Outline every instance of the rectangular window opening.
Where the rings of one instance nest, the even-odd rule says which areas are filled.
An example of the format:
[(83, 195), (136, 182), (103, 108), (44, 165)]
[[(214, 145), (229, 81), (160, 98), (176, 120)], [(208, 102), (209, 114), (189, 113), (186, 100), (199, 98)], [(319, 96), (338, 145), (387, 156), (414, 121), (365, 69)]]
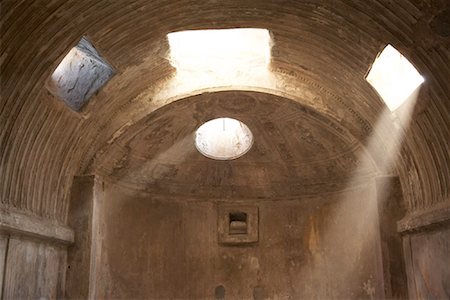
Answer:
[(403, 104), (409, 97), (424, 81), (424, 79), (410, 62), (398, 51), (392, 45), (387, 45), (375, 60), (366, 78), (366, 79), (375, 89), (381, 97), (389, 109), (393, 111)]
[(47, 86), (49, 91), (61, 100), (74, 111), (80, 111), (90, 98), (111, 79), (115, 71), (100, 55), (91, 43), (83, 36), (76, 46), (71, 49), (58, 66), (53, 73)]
[(270, 61), (271, 49), (271, 38), (268, 30), (255, 28), (237, 28), (235, 29), (226, 29), (192, 30), (169, 33), (167, 36), (170, 48), (170, 63), (179, 71), (193, 71), (191, 72), (205, 71), (219, 73), (228, 73), (245, 68), (258, 67), (267, 67)]

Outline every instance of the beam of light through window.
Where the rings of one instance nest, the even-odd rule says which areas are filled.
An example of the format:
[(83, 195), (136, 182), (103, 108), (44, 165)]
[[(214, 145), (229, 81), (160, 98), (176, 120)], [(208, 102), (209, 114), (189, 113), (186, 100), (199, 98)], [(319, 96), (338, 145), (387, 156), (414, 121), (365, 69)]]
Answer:
[(366, 79), (376, 90), (391, 111), (395, 110), (404, 103), (413, 92), (424, 82), (424, 78), (420, 75), (413, 65), (399, 52), (395, 48), (388, 44), (383, 51), (379, 55), (374, 62)]

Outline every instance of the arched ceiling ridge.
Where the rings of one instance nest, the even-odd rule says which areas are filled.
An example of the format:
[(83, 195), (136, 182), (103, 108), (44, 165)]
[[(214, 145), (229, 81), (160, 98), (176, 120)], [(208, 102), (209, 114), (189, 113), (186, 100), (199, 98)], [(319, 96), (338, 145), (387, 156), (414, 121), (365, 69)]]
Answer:
[[(360, 128), (355, 131), (349, 130), (354, 138), (361, 142), (361, 138), (370, 135), (372, 131), (372, 125), (361, 116), (360, 116), (356, 110), (347, 104), (339, 97), (319, 84), (295, 71), (278, 68), (275, 74), (280, 77), (276, 80), (281, 83), (272, 87), (256, 86), (242, 86), (204, 87), (203, 89), (186, 91), (182, 94), (178, 94), (165, 98), (161, 98), (155, 103), (152, 98), (151, 91), (155, 88), (151, 88), (143, 94), (147, 94), (145, 98), (139, 97), (145, 103), (141, 107), (146, 106), (148, 110), (141, 110), (139, 114), (135, 115), (135, 119), (128, 119), (125, 124), (119, 124), (119, 128), (108, 136), (110, 137), (101, 149), (97, 151), (97, 155), (106, 152), (108, 147), (121, 137), (127, 135), (127, 130), (147, 117), (153, 112), (175, 102), (185, 100), (193, 96), (200, 95), (206, 93), (211, 94), (226, 91), (247, 91), (256, 92), (283, 97), (292, 101), (299, 103), (307, 108), (311, 113), (320, 115), (324, 118), (330, 120), (328, 125), (336, 130), (342, 130), (342, 127), (336, 126), (346, 117), (337, 118), (332, 109), (327, 102), (327, 99), (331, 98), (345, 109), (349, 115), (359, 123)], [(317, 92), (312, 98), (299, 96), (302, 90), (300, 83), (304, 86), (312, 87)], [(295, 82), (296, 86), (288, 84), (289, 82)], [(99, 131), (98, 135), (105, 136), (105, 134)], [(319, 97), (325, 98), (318, 103)], [(151, 102), (151, 105), (145, 105), (146, 102)], [(90, 157), (88, 154), (83, 157)], [(114, 126), (104, 126), (110, 128)], [(114, 120), (110, 117), (111, 122)], [(286, 79), (287, 76), (291, 78)]]
[[(421, 96), (416, 114), (405, 138), (407, 144), (402, 150), (399, 169), (405, 194), (410, 194), (410, 210), (426, 208), (449, 198), (450, 175), (448, 169), (449, 161), (450, 88), (448, 84), (450, 49), (448, 39), (429, 26), (434, 16), (450, 5), (444, 1), (393, 1), (377, 0), (368, 2), (354, 1), (288, 1), (282, 6), (272, 1), (243, 2), (153, 1), (141, 1), (125, 4), (121, 1), (29, 1), (3, 0), (0, 23), (1, 30), (0, 59), (1, 66), (0, 141), (1, 159), (0, 163), (1, 202), (40, 213), (44, 209), (52, 219), (61, 212), (53, 213), (54, 208), (66, 210), (59, 202), (66, 203), (72, 176), (78, 173), (114, 134), (126, 129), (129, 119), (128, 113), (138, 112), (142, 102), (130, 103), (140, 94), (146, 91), (146, 83), (165, 79), (172, 71), (163, 56), (168, 51), (159, 41), (171, 30), (234, 26), (265, 27), (275, 33), (274, 61), (300, 73), (326, 90), (335, 93), (343, 103), (335, 99), (328, 109), (317, 108), (323, 113), (334, 109), (335, 117), (353, 131), (356, 124), (360, 130), (372, 128), (383, 107), (382, 103), (364, 82), (363, 76), (376, 53), (386, 43), (391, 43), (410, 58), (415, 65), (427, 75), (427, 94)], [(63, 55), (83, 34), (92, 37), (95, 46), (119, 71), (117, 77), (94, 97), (88, 107), (87, 114), (78, 116), (55, 103), (59, 100), (45, 94), (45, 82)], [(310, 85), (310, 92), (318, 87), (295, 78), (299, 85)], [(43, 185), (42, 178), (50, 178), (51, 183)], [(152, 60), (146, 63), (143, 58), (150, 56)], [(86, 157), (88, 162), (79, 167)]]
[[(194, 195), (198, 192), (198, 197), (218, 197), (222, 194), (226, 197), (266, 197), (270, 195), (299, 196), (303, 193), (319, 193), (321, 184), (329, 192), (349, 188), (371, 178), (376, 171), (373, 163), (359, 142), (348, 132), (337, 123), (331, 127), (329, 119), (294, 101), (279, 96), (253, 91), (220, 91), (213, 93), (205, 93), (172, 102), (156, 110), (130, 127), (120, 136), (101, 154), (97, 155), (93, 169), (95, 173), (117, 183), (158, 194)], [(204, 157), (194, 149), (194, 133), (196, 128), (208, 119), (224, 116), (240, 119), (253, 130), (255, 141), (252, 149), (241, 158), (228, 162), (218, 162)], [(212, 184), (211, 191), (207, 191), (211, 178), (223, 173), (221, 187)], [(358, 169), (358, 178), (349, 181), (348, 176), (353, 169)], [(283, 189), (281, 182), (288, 180), (292, 189)], [(254, 179), (250, 174), (259, 174)], [(249, 188), (243, 188), (248, 182)], [(255, 180), (251, 185), (249, 179)], [(198, 190), (191, 189), (198, 186)]]

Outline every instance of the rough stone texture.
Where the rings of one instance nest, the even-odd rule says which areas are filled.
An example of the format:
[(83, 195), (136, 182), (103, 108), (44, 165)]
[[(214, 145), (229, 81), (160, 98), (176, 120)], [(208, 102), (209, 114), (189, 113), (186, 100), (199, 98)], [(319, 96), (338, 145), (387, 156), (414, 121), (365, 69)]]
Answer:
[(74, 241), (74, 232), (66, 226), (59, 225), (47, 220), (18, 212), (8, 211), (0, 211), (0, 299), (29, 299), (33, 298), (58, 299), (64, 298), (66, 265), (66, 246)]
[(19, 212), (9, 211), (0, 211), (0, 230), (17, 233), (19, 234), (46, 239), (68, 244), (73, 243), (74, 239), (74, 233), (72, 229), (66, 226), (57, 224), (48, 220), (24, 214)]
[(435, 32), (443, 37), (449, 37), (450, 35), (450, 8), (442, 11), (434, 17), (430, 24), (430, 26)]
[(259, 240), (257, 244), (244, 246), (223, 246), (218, 242), (217, 221), (217, 203), (210, 201), (189, 202), (148, 195), (144, 196), (118, 186), (105, 184), (104, 207), (102, 214), (101, 262), (98, 266), (97, 283), (95, 298), (139, 298), (198, 299), (213, 298), (219, 294), (216, 287), (222, 285), (225, 290), (226, 298), (232, 299), (271, 298), (313, 299), (348, 298), (372, 299), (383, 296), (383, 281), (378, 252), (376, 217), (372, 216), (375, 199), (374, 186), (370, 185), (351, 192), (337, 194), (324, 198), (301, 199), (290, 201), (244, 201), (259, 207)]
[(424, 211), (414, 213), (407, 216), (398, 222), (397, 226), (399, 232), (409, 232), (420, 231), (429, 228), (438, 228), (445, 224), (450, 224), (450, 199), (449, 201), (442, 203), (438, 205), (432, 209)]
[(5, 270), (5, 265), (7, 252), (8, 246), (8, 241), (9, 237), (7, 235), (3, 234), (0, 231), (0, 298), (3, 299), (2, 295), (3, 291), (3, 282)]
[(44, 243), (15, 236), (11, 236), (9, 240), (4, 279), (3, 296), (4, 299), (38, 299), (42, 298), (51, 299), (59, 299), (63, 297), (65, 279), (66, 255), (66, 250), (55, 245)]
[(409, 297), (413, 299), (450, 299), (450, 228), (448, 225), (431, 231), (426, 231), (405, 236), (404, 241), (406, 256), (405, 254), (408, 276)]
[(73, 185), (71, 195), (70, 213), (68, 221), (68, 225), (76, 230), (74, 244), (68, 247), (67, 260), (67, 265), (65, 299), (87, 299), (89, 294), (91, 258), (92, 236), (92, 227), (93, 217), (92, 219), (94, 196), (94, 176), (76, 177)]
[(383, 261), (383, 272), (385, 297), (389, 299), (408, 299), (408, 293), (407, 276), (406, 274), (402, 238), (400, 234), (397, 230), (397, 223), (405, 214), (405, 209), (403, 206), (403, 201), (400, 182), (397, 176), (383, 176), (376, 178), (377, 201), (379, 221), (378, 219), (380, 236), (382, 263)]

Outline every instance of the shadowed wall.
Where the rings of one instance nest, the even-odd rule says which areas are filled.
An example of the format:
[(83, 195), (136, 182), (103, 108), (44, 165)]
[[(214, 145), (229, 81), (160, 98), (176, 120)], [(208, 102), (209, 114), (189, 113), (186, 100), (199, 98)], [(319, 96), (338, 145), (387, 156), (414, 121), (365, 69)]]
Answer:
[[(369, 223), (375, 220), (367, 215), (369, 203), (374, 201), (375, 190), (373, 185), (368, 185), (349, 192), (321, 197), (288, 201), (256, 201), (248, 198), (231, 204), (257, 206), (259, 210), (259, 243), (245, 246), (226, 246), (218, 243), (217, 224), (217, 203), (142, 195), (115, 185), (105, 184), (101, 222), (101, 256), (98, 263), (96, 297), (105, 298), (156, 298), (181, 298), (186, 299), (213, 298), (215, 288), (221, 285), (225, 288), (227, 298), (249, 299), (256, 293), (268, 298), (302, 298), (313, 299), (336, 298), (358, 298), (371, 299), (382, 295), (382, 277), (380, 271), (380, 255), (376, 223), (362, 224), (362, 216)], [(343, 202), (354, 210), (345, 212), (337, 208)], [(327, 235), (331, 227), (338, 228), (336, 236)]]

